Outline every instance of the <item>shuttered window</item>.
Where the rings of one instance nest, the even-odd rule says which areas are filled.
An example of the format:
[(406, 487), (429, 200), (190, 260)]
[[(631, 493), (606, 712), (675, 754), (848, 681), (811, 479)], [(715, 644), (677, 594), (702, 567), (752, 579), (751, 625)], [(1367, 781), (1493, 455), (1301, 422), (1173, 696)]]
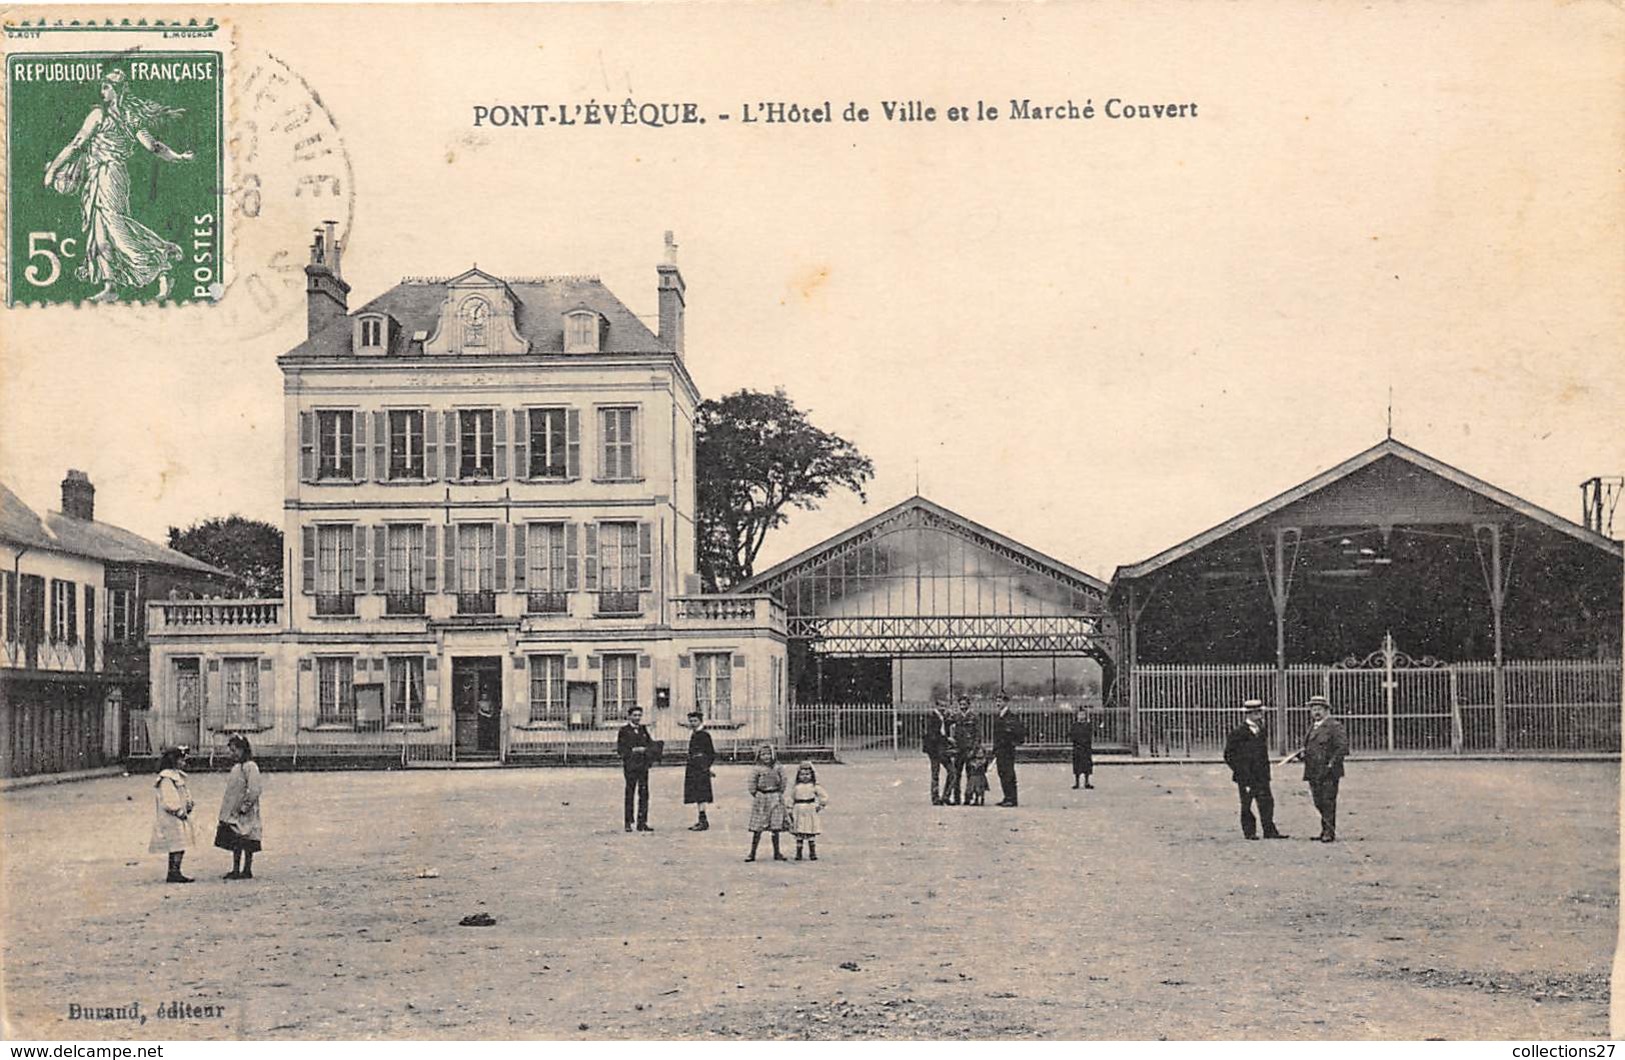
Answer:
[(526, 541), (528, 556), (528, 589), (533, 592), (567, 592), (565, 527), (563, 523), (539, 523), (530, 525)]
[(732, 696), (731, 692), (732, 664), (732, 653), (696, 653), (694, 657), (695, 705), (709, 720), (727, 720), (731, 719)]
[(634, 654), (606, 654), (601, 657), (602, 716), (604, 720), (618, 720), (623, 718), (630, 707), (637, 705), (637, 684), (638, 656)]
[(530, 678), (530, 721), (535, 722), (563, 722), (567, 714), (565, 696), (565, 659), (563, 655), (531, 655), (528, 662)]
[(424, 591), (424, 527), (416, 524), (395, 524), (387, 527), (387, 591), (391, 593), (415, 593)]
[(477, 410), (461, 410), (458, 414), (459, 477), (467, 479), (491, 478), (496, 476), (496, 449), (495, 416), (492, 409)]
[(317, 412), (317, 479), (356, 479), (355, 462), (356, 437), (354, 413), (349, 410), (325, 410)]
[(424, 698), (424, 659), (420, 656), (388, 657), (387, 664), (388, 686), (389, 691), (388, 720), (390, 724), (421, 724), (423, 720)]
[(351, 593), (354, 583), (354, 548), (355, 534), (352, 527), (347, 525), (325, 525), (317, 527), (316, 542), (316, 592), (323, 594)]
[(389, 463), (388, 478), (392, 480), (407, 479), (422, 479), (427, 477), (425, 435), (425, 413), (421, 410), (391, 410), (388, 415), (389, 443)]
[(564, 478), (569, 474), (567, 431), (567, 410), (561, 408), (529, 409), (528, 440), (528, 467), (525, 473), (529, 478)]
[(458, 527), (457, 590), (464, 593), (494, 591), (496, 587), (496, 555), (494, 525), (490, 524), (463, 524)]
[(354, 660), (346, 657), (323, 657), (317, 659), (318, 683), (318, 724), (353, 724), (355, 720), (354, 675)]

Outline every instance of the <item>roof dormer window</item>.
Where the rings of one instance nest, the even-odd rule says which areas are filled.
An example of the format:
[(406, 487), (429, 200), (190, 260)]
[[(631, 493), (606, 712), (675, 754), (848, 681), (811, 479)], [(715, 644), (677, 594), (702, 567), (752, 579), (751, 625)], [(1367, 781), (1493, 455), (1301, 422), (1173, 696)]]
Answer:
[(600, 352), (600, 336), (601, 318), (598, 313), (584, 306), (571, 311), (565, 315), (564, 327), (565, 353), (593, 353)]
[(386, 327), (384, 318), (380, 316), (364, 316), (358, 321), (357, 351), (365, 353), (382, 353), (385, 348)]

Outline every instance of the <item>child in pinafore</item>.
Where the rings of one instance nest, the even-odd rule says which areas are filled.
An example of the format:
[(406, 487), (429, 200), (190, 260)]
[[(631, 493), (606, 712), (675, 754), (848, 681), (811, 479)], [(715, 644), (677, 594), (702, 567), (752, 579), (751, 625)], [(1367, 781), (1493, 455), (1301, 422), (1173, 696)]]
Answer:
[(262, 847), (262, 823), (260, 813), (262, 783), (249, 740), (241, 734), (233, 734), (228, 741), (228, 746), (237, 760), (229, 774), (219, 815), (214, 845), (233, 854), (233, 868), (223, 878), (228, 880), (253, 879), (253, 857)]
[(978, 744), (967, 764), (967, 775), (965, 799), (965, 805), (985, 805), (985, 800), (988, 789), (987, 771), (989, 763), (989, 758), (984, 747)]
[(785, 777), (771, 746), (763, 745), (758, 751), (756, 764), (752, 771), (748, 788), (752, 801), (747, 828), (752, 834), (751, 850), (745, 861), (755, 862), (762, 831), (771, 832), (774, 860), (788, 860), (780, 851), (780, 833), (785, 829)]
[(191, 883), (193, 878), (183, 876), (181, 869), (184, 852), (197, 844), (197, 838), (191, 814), (195, 804), (190, 795), (186, 775), (182, 768), (186, 763), (186, 750), (182, 747), (172, 747), (163, 751), (155, 787), (155, 816), (148, 852), (168, 854), (168, 872), (166, 883)]
[(815, 769), (810, 761), (805, 761), (798, 767), (794, 786), (791, 793), (791, 829), (796, 839), (796, 851), (795, 860), (802, 861), (804, 843), (811, 860), (817, 861), (816, 839), (821, 833), (820, 817), (821, 811), (827, 804), (827, 794), (817, 781)]

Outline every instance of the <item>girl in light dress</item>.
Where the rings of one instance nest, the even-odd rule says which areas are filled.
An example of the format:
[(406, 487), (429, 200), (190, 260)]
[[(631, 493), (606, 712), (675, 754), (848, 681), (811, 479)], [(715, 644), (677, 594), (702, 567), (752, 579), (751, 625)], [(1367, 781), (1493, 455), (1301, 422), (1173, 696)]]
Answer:
[(241, 734), (233, 734), (227, 743), (237, 760), (228, 777), (218, 820), (214, 846), (233, 852), (233, 868), (224, 878), (228, 880), (253, 879), (253, 855), (260, 850), (263, 830), (260, 812), (262, 782), (249, 740)]
[(170, 747), (162, 752), (155, 787), (155, 815), (148, 852), (168, 854), (168, 883), (191, 883), (193, 879), (183, 875), (181, 869), (184, 853), (198, 842), (191, 814), (195, 804), (190, 794), (186, 774), (182, 768), (186, 763), (187, 753), (185, 747)]
[(796, 861), (802, 861), (804, 843), (810, 860), (817, 861), (816, 839), (821, 834), (820, 815), (828, 800), (825, 790), (818, 784), (815, 770), (811, 761), (804, 761), (798, 769), (791, 795), (792, 817), (791, 829), (796, 837)]

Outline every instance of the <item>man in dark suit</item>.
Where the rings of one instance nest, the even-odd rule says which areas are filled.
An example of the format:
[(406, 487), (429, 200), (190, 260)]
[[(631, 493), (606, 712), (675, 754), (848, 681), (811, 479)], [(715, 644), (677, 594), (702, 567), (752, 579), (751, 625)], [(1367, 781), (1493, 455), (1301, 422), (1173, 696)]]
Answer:
[(648, 824), (649, 790), (649, 771), (656, 752), (655, 743), (648, 729), (642, 722), (642, 708), (634, 706), (629, 709), (627, 715), (628, 721), (618, 732), (617, 751), (622, 760), (625, 784), (624, 797), (624, 818), (625, 832), (634, 831), (634, 797), (637, 802), (636, 830), (641, 831), (653, 831)]
[(995, 717), (993, 738), (996, 767), (1001, 789), (1002, 800), (996, 805), (1004, 807), (1016, 807), (1018, 803), (1017, 780), (1015, 761), (1016, 747), (1026, 739), (1025, 727), (1019, 718), (1011, 711), (1008, 694), (1001, 692), (997, 694), (998, 712)]
[(698, 805), (698, 821), (688, 829), (703, 832), (709, 828), (706, 807), (714, 798), (711, 772), (716, 756), (713, 740), (709, 732), (704, 729), (703, 713), (695, 709), (686, 716), (691, 730), (685, 766), (684, 789), (684, 803)]
[(950, 726), (944, 705), (938, 700), (926, 718), (921, 750), (929, 757), (931, 778), (930, 791), (932, 805), (941, 805), (943, 801), (940, 790), (942, 768), (946, 761), (952, 769), (950, 760)]
[(1321, 816), (1321, 834), (1314, 840), (1327, 843), (1335, 842), (1336, 834), (1336, 809), (1340, 779), (1344, 774), (1344, 759), (1348, 752), (1348, 740), (1343, 725), (1332, 716), (1326, 696), (1314, 695), (1308, 702), (1312, 725), (1303, 747), (1304, 779), (1308, 782), (1315, 807)]
[[(1244, 837), (1249, 840), (1259, 839), (1258, 826), (1261, 819), (1263, 839), (1281, 839), (1288, 838), (1277, 830), (1273, 817), (1274, 805), (1270, 784), (1271, 770), (1269, 753), (1263, 720), (1265, 708), (1260, 700), (1249, 700), (1244, 703), (1245, 721), (1228, 735), (1224, 750), (1224, 760), (1231, 770), (1240, 798), (1240, 820)], [(1252, 808), (1256, 803), (1258, 815), (1256, 820)]]

